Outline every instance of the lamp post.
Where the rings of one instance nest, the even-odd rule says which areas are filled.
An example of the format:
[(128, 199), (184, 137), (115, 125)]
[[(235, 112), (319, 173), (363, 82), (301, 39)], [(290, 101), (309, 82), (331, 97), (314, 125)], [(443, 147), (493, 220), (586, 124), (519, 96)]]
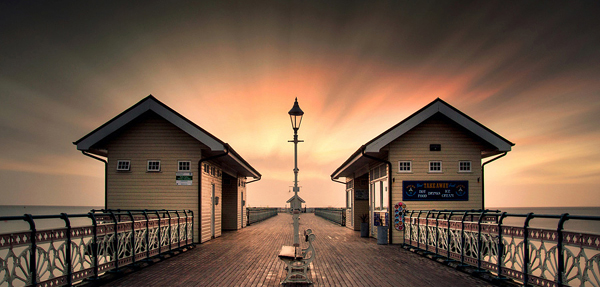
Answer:
[(298, 195), (299, 190), (298, 183), (298, 171), (299, 171), (297, 163), (297, 146), (298, 142), (303, 142), (302, 140), (298, 140), (298, 135), (297, 133), (301, 123), (304, 112), (300, 108), (296, 98), (292, 109), (288, 112), (294, 132), (294, 139), (288, 142), (294, 142), (294, 185), (293, 189), (294, 193), (294, 196), (288, 200), (293, 217), (294, 232), (293, 236), (294, 244), (296, 247), (300, 246), (299, 241), (299, 216), (301, 208), (301, 203), (304, 202)]

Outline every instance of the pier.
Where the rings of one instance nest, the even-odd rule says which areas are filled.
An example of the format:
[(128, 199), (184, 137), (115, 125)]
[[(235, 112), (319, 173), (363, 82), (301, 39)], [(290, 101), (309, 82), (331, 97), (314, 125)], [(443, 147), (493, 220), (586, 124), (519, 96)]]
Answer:
[[(282, 245), (290, 245), (292, 231), (291, 216), (284, 213), (234, 232), (224, 232), (221, 237), (199, 245), (188, 251), (109, 282), (105, 286), (138, 286), (142, 284), (150, 286), (279, 286), (286, 274), (284, 263), (276, 257)], [(487, 282), (406, 250), (399, 245), (377, 245), (374, 238), (361, 238), (359, 231), (353, 231), (311, 214), (301, 214), (300, 230), (311, 228), (317, 236), (314, 245), (318, 253), (309, 270), (309, 275), (315, 286), (486, 286), (493, 286)]]

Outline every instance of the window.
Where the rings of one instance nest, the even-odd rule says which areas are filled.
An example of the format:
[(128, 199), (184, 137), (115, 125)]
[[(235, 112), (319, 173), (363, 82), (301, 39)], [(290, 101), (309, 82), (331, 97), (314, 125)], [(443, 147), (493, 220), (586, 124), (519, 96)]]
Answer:
[(150, 172), (160, 172), (160, 161), (156, 160), (148, 160), (147, 165), (147, 171)]
[(130, 169), (130, 160), (118, 160), (117, 163), (117, 171), (129, 171)]
[(404, 172), (408, 173), (412, 172), (411, 165), (411, 161), (399, 161), (399, 172)]
[(440, 173), (442, 172), (442, 161), (430, 161), (429, 164), (429, 172), (433, 172)]
[(352, 207), (352, 190), (347, 190), (346, 196), (347, 202), (346, 208), (349, 209), (353, 208)]
[(385, 165), (381, 165), (371, 169), (370, 174), (370, 179), (371, 181), (376, 180), (380, 178), (388, 176), (387, 175), (387, 166)]
[(189, 161), (178, 161), (178, 171), (190, 171), (191, 169), (191, 162)]
[(459, 172), (471, 172), (471, 161), (459, 161)]

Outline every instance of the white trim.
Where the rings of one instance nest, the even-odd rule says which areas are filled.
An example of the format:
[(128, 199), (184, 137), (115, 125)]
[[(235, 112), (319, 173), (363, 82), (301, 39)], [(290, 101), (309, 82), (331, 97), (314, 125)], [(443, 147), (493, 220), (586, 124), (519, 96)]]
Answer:
[(389, 131), (376, 140), (366, 146), (365, 151), (366, 152), (378, 153), (383, 147), (423, 122), (438, 112), (446, 116), (455, 122), (497, 148), (501, 152), (506, 152), (511, 150), (511, 145), (501, 138), (487, 130), (479, 124), (457, 112), (446, 104), (440, 101), (438, 101), (427, 108), (416, 114), (400, 125)]
[(77, 150), (88, 150), (95, 144), (143, 114), (148, 111), (153, 111), (194, 138), (208, 146), (213, 151), (224, 151), (225, 149), (224, 145), (220, 143), (208, 134), (200, 130), (176, 114), (172, 112), (151, 98), (148, 99), (126, 113), (119, 116), (115, 120), (93, 133), (77, 144)]
[[(192, 171), (191, 170), (191, 161), (178, 161), (177, 166), (178, 172)], [(187, 163), (188, 165), (188, 169), (181, 169), (181, 163)]]
[[(410, 160), (402, 160), (398, 161), (398, 173), (412, 173), (412, 161)], [(401, 167), (401, 163), (408, 163), (408, 170), (402, 170)]]
[[(472, 171), (472, 162), (470, 161), (462, 160), (458, 162), (458, 172), (461, 173), (471, 173)], [(469, 170), (461, 170), (461, 163), (468, 163)]]
[[(117, 166), (116, 170), (119, 171), (130, 171), (131, 169), (131, 161), (129, 160), (117, 160)], [(127, 163), (127, 168), (120, 168), (121, 164), (122, 163)]]
[[(160, 172), (161, 170), (161, 161), (159, 160), (148, 160), (147, 163), (147, 172)], [(155, 163), (158, 162), (158, 169), (150, 169), (150, 165), (151, 163)]]
[[(441, 160), (432, 160), (434, 161), (429, 161), (429, 173), (443, 173), (443, 165)], [(440, 170), (432, 170), (432, 163), (439, 163), (439, 166)]]

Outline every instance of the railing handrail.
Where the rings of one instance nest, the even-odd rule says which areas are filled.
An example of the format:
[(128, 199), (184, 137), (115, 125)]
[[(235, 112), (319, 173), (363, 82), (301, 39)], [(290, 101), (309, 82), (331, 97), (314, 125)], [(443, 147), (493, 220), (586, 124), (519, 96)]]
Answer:
[[(17, 231), (0, 234), (0, 250), (7, 250), (0, 259), (15, 268), (2, 270), (5, 274), (0, 280), (0, 286), (10, 286), (24, 284), (28, 286), (43, 285), (51, 281), (53, 286), (71, 285), (91, 277), (96, 278), (108, 271), (162, 254), (161, 247), (169, 246), (169, 251), (174, 246), (181, 250), (193, 245), (193, 225), (194, 219), (192, 210), (122, 210), (101, 210), (93, 210), (86, 214), (66, 214), (43, 215), (1, 216), (0, 221), (24, 221), (29, 223), (29, 230)], [(45, 229), (36, 228), (36, 220), (59, 219), (64, 222), (64, 226)], [(161, 229), (176, 227), (177, 237), (167, 242), (160, 237)], [(71, 220), (76, 218), (90, 218), (90, 224), (81, 226), (72, 226)], [(177, 214), (177, 218), (167, 219), (166, 215), (170, 217), (170, 212)], [(168, 219), (168, 225), (161, 226), (160, 222)], [(11, 273), (18, 269), (21, 274)], [(50, 250), (63, 250), (63, 252), (54, 252)], [(105, 218), (110, 220), (101, 223)]]
[[(542, 286), (573, 284), (584, 286), (591, 283), (593, 278), (600, 278), (600, 272), (597, 265), (600, 260), (600, 234), (593, 234), (564, 230), (564, 223), (570, 220), (600, 221), (600, 216), (572, 215), (565, 213), (560, 215), (527, 213), (523, 214), (502, 212), (495, 210), (408, 210), (404, 214), (406, 228), (404, 235), (405, 244), (437, 254), (450, 260), (454, 259), (482, 270), (494, 273), (500, 278), (509, 277), (522, 283)], [(556, 229), (549, 228), (529, 227), (533, 219), (557, 219)], [(508, 217), (524, 219), (521, 226), (508, 225), (504, 223)]]

